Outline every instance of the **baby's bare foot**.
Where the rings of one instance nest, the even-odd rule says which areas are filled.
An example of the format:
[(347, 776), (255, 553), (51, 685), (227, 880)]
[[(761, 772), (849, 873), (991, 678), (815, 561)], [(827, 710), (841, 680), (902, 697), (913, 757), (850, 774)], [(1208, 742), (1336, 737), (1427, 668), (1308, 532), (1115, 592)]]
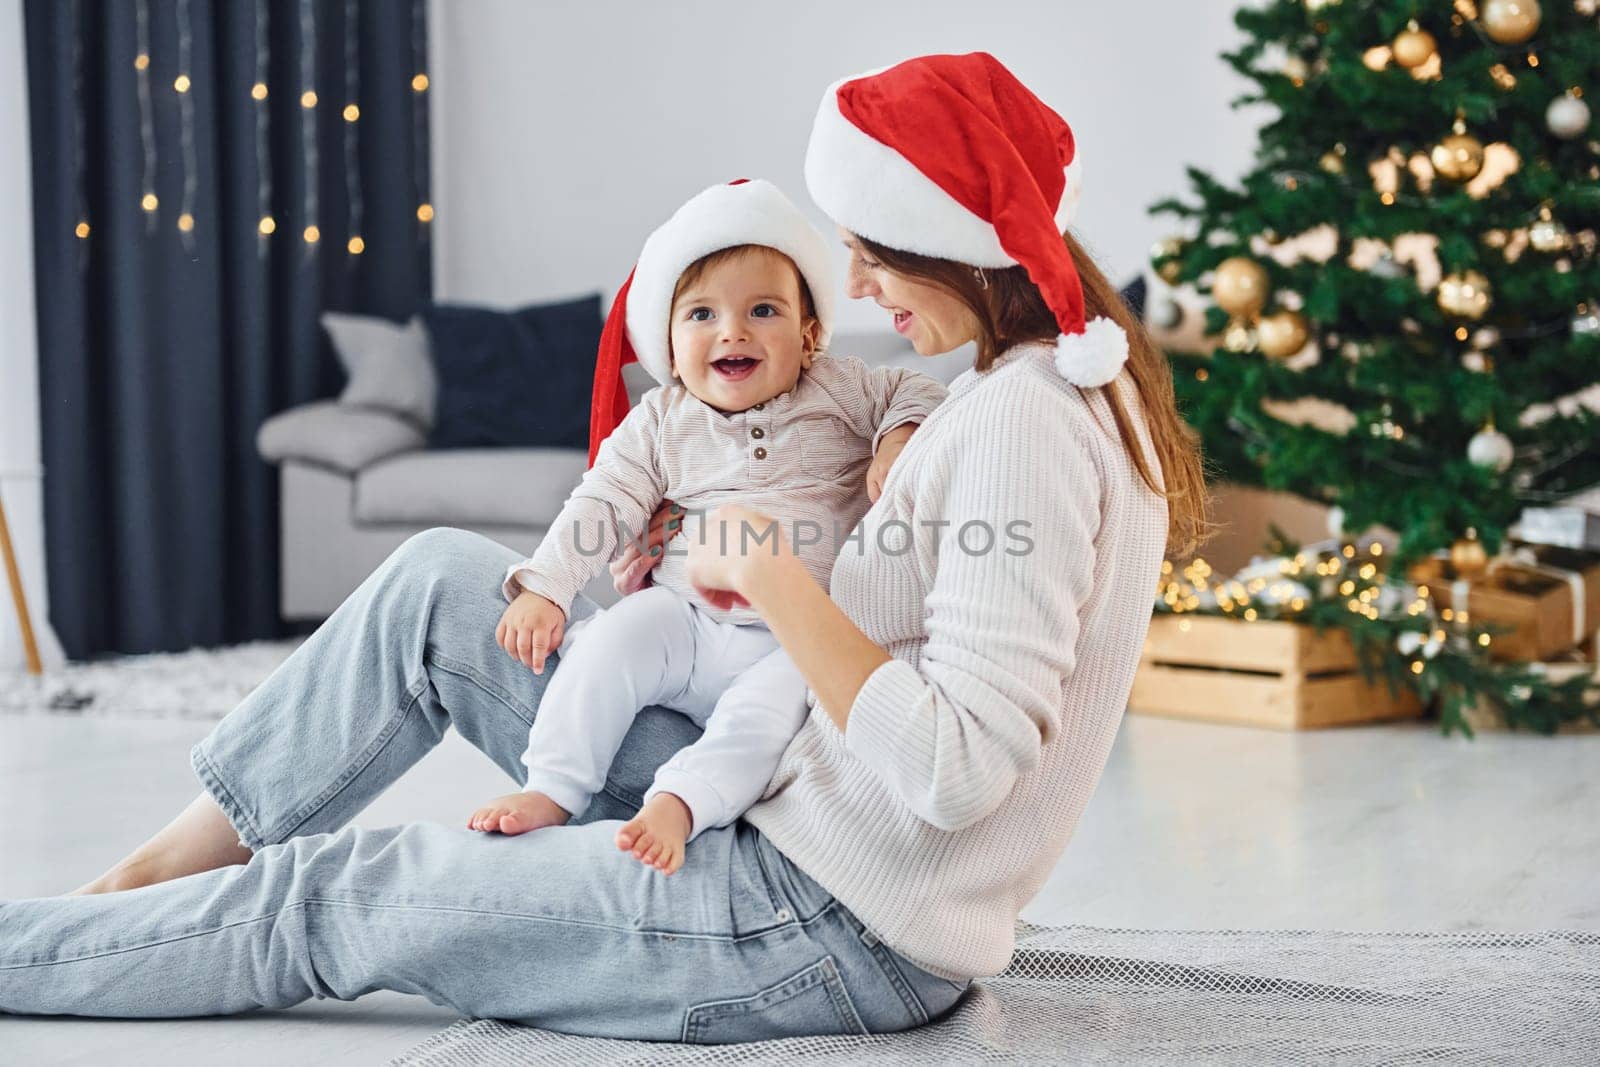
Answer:
[(619, 849), (630, 853), (642, 862), (670, 875), (681, 867), (685, 854), (687, 838), (692, 829), (692, 815), (682, 800), (672, 793), (659, 793), (649, 799), (636, 816), (619, 829), (615, 840)]
[(526, 791), (500, 797), (478, 809), (471, 817), (467, 825), (469, 829), (515, 835), (546, 827), (564, 825), (570, 818), (570, 813), (544, 794), (534, 791)]

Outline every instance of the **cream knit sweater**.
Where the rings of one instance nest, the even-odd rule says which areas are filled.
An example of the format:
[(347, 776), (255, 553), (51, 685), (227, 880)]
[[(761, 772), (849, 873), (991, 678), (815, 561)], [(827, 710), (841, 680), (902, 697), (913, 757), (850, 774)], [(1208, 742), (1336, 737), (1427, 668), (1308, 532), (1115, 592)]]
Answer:
[[(956, 980), (999, 973), (1011, 958), (1014, 921), (1059, 860), (1100, 777), (1123, 712), (1147, 629), (1167, 533), (1167, 505), (1144, 484), (1121, 443), (1105, 396), (1068, 385), (1053, 366), (1053, 345), (1017, 345), (986, 373), (965, 373), (901, 453), (882, 496), (862, 520), (859, 546), (846, 544), (833, 570), (831, 596), (864, 633), (895, 657), (874, 671), (857, 696), (844, 734), (814, 705), (763, 797), (744, 816), (798, 866), (849, 907), (882, 941), (929, 971)], [(1139, 427), (1145, 455), (1155, 462), (1135, 389), (1126, 371), (1114, 384)], [(984, 552), (984, 528), (994, 531), (994, 547)]]

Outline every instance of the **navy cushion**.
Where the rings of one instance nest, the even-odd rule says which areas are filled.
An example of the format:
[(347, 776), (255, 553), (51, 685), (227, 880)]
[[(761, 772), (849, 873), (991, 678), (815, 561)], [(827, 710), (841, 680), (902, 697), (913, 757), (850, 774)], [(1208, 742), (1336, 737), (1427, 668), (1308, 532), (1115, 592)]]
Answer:
[(535, 305), (511, 311), (461, 305), (435, 304), (422, 312), (431, 339), (431, 351), (438, 382), (436, 414), (429, 441), (430, 448), (505, 447), (554, 447), (587, 448), (594, 368), (602, 323), (600, 293), (568, 301)]

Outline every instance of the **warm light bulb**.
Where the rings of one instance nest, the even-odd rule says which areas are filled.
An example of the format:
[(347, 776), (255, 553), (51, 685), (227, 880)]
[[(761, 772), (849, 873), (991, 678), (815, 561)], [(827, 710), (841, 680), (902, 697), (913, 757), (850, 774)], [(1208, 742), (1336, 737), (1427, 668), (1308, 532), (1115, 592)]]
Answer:
[(141, 71), (147, 70), (150, 64), (150, 59), (148, 55), (142, 53), (135, 56), (134, 61), (134, 66), (136, 70)]
[(262, 217), (258, 225), (259, 232), (263, 235), (269, 235), (273, 233), (276, 227), (275, 221), (270, 215)]
[(187, 74), (179, 74), (174, 80), (174, 89), (179, 93), (184, 93), (188, 92), (191, 86), (191, 80)]
[(414, 90), (419, 93), (425, 91), (429, 88), (430, 82), (428, 76), (424, 73), (418, 73), (413, 78), (411, 83)]
[(310, 109), (316, 106), (318, 99), (317, 94), (312, 90), (306, 90), (301, 97), (301, 106), (306, 109)]
[(87, 238), (90, 233), (90, 227), (87, 221), (79, 221), (74, 230), (77, 237), (81, 239)]
[(355, 255), (361, 254), (365, 248), (364, 240), (359, 236), (352, 236), (347, 243), (347, 249), (350, 254)]
[(159, 201), (157, 197), (152, 191), (143, 195), (141, 202), (142, 209), (147, 212), (152, 212), (156, 211), (159, 205)]
[(194, 227), (194, 219), (192, 214), (185, 212), (178, 217), (177, 226), (180, 231), (187, 233), (192, 231)]
[(320, 238), (320, 229), (315, 225), (310, 225), (305, 228), (303, 232), (303, 236), (306, 243), (311, 244), (317, 243)]
[(417, 207), (416, 216), (420, 222), (426, 223), (431, 222), (434, 217), (434, 210), (431, 204), (424, 202)]
[(259, 82), (252, 86), (250, 95), (257, 101), (262, 101), (266, 99), (268, 95), (268, 88), (265, 83)]
[(352, 103), (346, 105), (343, 111), (343, 118), (348, 122), (356, 122), (360, 116), (360, 109), (356, 104)]

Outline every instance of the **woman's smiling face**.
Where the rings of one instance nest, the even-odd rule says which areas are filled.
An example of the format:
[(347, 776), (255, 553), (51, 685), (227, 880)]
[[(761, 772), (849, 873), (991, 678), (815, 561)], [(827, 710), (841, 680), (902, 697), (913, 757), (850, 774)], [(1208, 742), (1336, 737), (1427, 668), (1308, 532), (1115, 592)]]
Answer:
[(895, 329), (909, 340), (920, 355), (930, 356), (948, 352), (977, 338), (979, 331), (978, 321), (966, 304), (946, 290), (926, 282), (899, 274), (873, 259), (855, 235), (841, 227), (839, 233), (850, 254), (846, 277), (846, 294), (854, 299), (871, 297), (879, 306), (893, 313)]

